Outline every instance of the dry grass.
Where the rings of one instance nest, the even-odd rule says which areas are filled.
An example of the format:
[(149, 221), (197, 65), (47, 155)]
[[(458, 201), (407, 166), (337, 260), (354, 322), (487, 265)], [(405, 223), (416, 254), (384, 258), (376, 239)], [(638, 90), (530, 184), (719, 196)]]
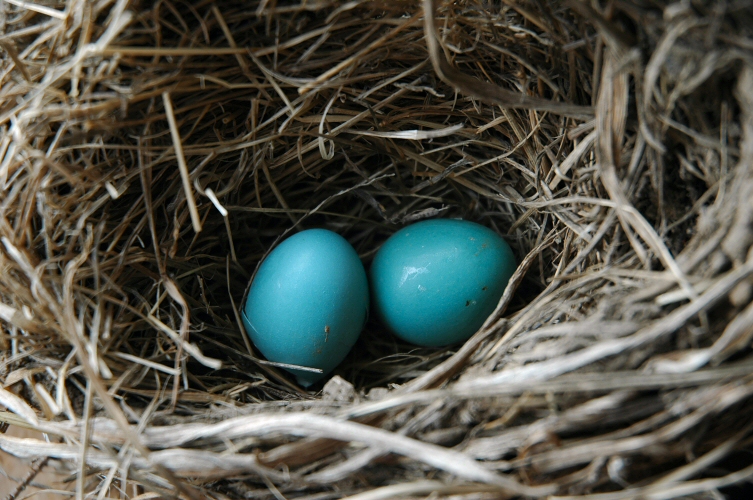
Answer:
[[(722, 488), (751, 479), (753, 310), (753, 12), (748, 1), (664, 3), (633, 0), (600, 2), (403, 2), (398, 0), (339, 2), (111, 2), (5, 0), (0, 6), (0, 356), (0, 421), (46, 433), (48, 441), (0, 435), (0, 449), (20, 457), (39, 457), (69, 469), (79, 499), (120, 497), (370, 499), (406, 497), (459, 498), (718, 499)], [(347, 237), (368, 265), (380, 243), (403, 224), (428, 217), (461, 217), (493, 227), (509, 241), (522, 263), (496, 312), (468, 343), (440, 350), (402, 344), (372, 321), (349, 357), (327, 384), (308, 393), (255, 353), (238, 321), (238, 309), (258, 262), (284, 235), (309, 227), (327, 227)]]

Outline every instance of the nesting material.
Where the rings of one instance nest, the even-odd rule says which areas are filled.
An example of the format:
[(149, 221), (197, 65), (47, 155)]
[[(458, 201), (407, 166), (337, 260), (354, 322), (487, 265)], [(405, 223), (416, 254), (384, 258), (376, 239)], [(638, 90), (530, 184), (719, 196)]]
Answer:
[[(470, 498), (713, 499), (751, 478), (753, 296), (753, 14), (747, 2), (540, 2), (532, 0), (477, 1), (233, 2), (106, 2), (6, 0), (0, 11), (0, 422), (45, 433), (47, 440), (0, 435), (2, 452), (70, 473), (69, 490), (99, 498), (359, 498)], [(475, 335), (460, 347), (420, 348), (400, 342), (372, 319), (353, 351), (328, 382), (305, 391), (257, 353), (242, 330), (239, 312), (249, 282), (262, 258), (283, 238), (303, 229), (322, 226), (345, 236), (368, 266), (380, 244), (405, 223), (435, 217), (462, 217), (493, 229), (510, 243), (520, 264), (497, 308)], [(13, 494), (20, 499), (35, 472)]]

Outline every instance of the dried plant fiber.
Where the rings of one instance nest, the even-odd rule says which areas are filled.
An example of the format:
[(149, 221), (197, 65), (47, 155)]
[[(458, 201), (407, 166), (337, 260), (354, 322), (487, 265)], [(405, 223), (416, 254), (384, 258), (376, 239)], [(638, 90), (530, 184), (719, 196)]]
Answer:
[[(753, 6), (748, 0), (659, 2), (651, 0), (489, 1), (159, 1), (5, 0), (0, 5), (0, 441), (3, 456), (34, 462), (26, 477), (5, 474), (10, 499), (32, 498), (38, 472), (54, 468), (67, 479), (46, 493), (62, 498), (359, 499), (717, 499), (742, 495), (753, 473)], [(367, 266), (388, 236), (409, 222), (436, 217), (460, 217), (491, 227), (511, 244), (520, 264), (495, 312), (466, 344), (422, 349), (400, 342), (371, 320), (353, 351), (329, 380), (304, 391), (280, 367), (263, 359), (243, 332), (238, 316), (249, 282), (262, 259), (284, 237), (306, 228), (327, 227), (348, 239)], [(4, 431), (9, 427), (34, 433), (25, 438)]]

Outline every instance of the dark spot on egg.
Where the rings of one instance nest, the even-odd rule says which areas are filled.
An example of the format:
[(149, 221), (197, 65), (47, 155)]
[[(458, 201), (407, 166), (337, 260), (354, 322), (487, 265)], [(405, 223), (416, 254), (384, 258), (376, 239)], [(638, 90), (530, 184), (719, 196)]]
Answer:
[(467, 307), (471, 305), (471, 301), (470, 300), (466, 300), (466, 305), (465, 303), (466, 307)]
[(488, 289), (487, 285), (486, 287), (485, 285), (483, 288), (482, 286), (482, 291), (487, 291)]

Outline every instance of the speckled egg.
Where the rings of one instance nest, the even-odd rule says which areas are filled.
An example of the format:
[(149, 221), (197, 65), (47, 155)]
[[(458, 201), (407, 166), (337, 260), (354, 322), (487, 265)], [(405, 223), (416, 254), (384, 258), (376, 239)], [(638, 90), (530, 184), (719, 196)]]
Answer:
[(473, 222), (450, 219), (438, 219), (419, 222), (401, 229), (389, 238), (376, 254), (370, 270), (371, 288), (374, 312), (385, 326), (403, 340), (423, 346), (442, 346), (464, 341), (476, 332), (495, 308), (516, 268), (515, 258), (508, 244), (492, 230)]
[(267, 359), (274, 362), (321, 369), (322, 374), (294, 369), (290, 369), (302, 386), (309, 386), (334, 369), (346, 356), (356, 341), (368, 317), (369, 299), (367, 276), (357, 253), (345, 239), (332, 231), (321, 229), (304, 230), (290, 237), (273, 250), (262, 263), (251, 284), (242, 317), (245, 328), (253, 343)]

